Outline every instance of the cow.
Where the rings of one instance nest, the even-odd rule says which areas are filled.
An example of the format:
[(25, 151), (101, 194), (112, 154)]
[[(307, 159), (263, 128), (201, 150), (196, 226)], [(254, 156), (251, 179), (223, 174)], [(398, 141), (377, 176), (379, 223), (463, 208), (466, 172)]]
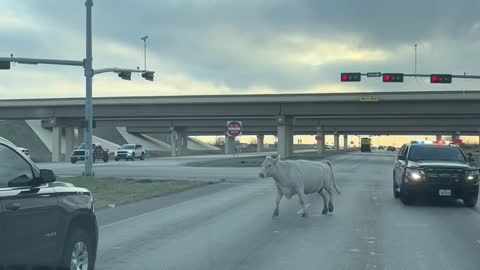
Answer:
[[(315, 162), (303, 160), (291, 160), (281, 161), (278, 156), (276, 159), (268, 155), (262, 164), (262, 168), (258, 175), (261, 178), (273, 177), (277, 188), (276, 207), (273, 213), (273, 217), (279, 216), (279, 203), (283, 196), (290, 200), (294, 195), (298, 195), (299, 201), (303, 210), (303, 218), (308, 216), (305, 205), (305, 195), (314, 193), (318, 193), (322, 198), (324, 203), (324, 207), (322, 213), (324, 215), (334, 210), (333, 201), (333, 196), (334, 190), (339, 196), (341, 193), (336, 184), (331, 163), (328, 161)], [(328, 200), (324, 191), (328, 192)]]

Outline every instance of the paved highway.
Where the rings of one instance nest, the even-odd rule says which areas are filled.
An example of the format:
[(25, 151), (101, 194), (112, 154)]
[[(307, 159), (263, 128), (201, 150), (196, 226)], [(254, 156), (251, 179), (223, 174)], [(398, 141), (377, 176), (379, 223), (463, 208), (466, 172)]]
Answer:
[[(202, 188), (121, 207), (99, 211), (100, 235), (97, 269), (194, 269), (198, 270), (257, 269), (277, 270), (288, 269), (409, 269), (447, 269), (478, 270), (480, 265), (480, 235), (477, 228), (480, 223), (480, 210), (464, 208), (459, 202), (422, 202), (418, 205), (406, 207), (392, 197), (391, 179), (394, 156), (390, 153), (354, 153), (332, 157), (338, 184), (344, 195), (336, 198), (334, 215), (321, 216), (322, 202), (319, 196), (311, 195), (308, 199), (310, 218), (302, 218), (299, 213), (300, 207), (296, 198), (281, 201), (279, 218), (271, 218), (274, 207), (275, 190), (271, 179), (244, 178), (213, 185)], [(254, 171), (248, 170), (246, 174), (250, 175)]]
[[(188, 167), (183, 165), (194, 161), (224, 158), (231, 158), (233, 155), (203, 155), (199, 156), (153, 158), (142, 161), (138, 160), (134, 161), (117, 161), (111, 160), (105, 164), (103, 161), (97, 161), (94, 165), (95, 175), (99, 177), (141, 178), (155, 179), (182, 180), (217, 181), (227, 179), (251, 179), (256, 177), (258, 170), (250, 168), (231, 168), (225, 169), (201, 167)], [(85, 165), (81, 163), (74, 164), (62, 162), (64, 163), (39, 163), (39, 168), (46, 168), (54, 170), (57, 175), (64, 176), (81, 176)], [(242, 157), (259, 156), (269, 154), (277, 154), (273, 152), (256, 153), (243, 153), (239, 155)], [(311, 152), (315, 150), (297, 150), (296, 153)]]

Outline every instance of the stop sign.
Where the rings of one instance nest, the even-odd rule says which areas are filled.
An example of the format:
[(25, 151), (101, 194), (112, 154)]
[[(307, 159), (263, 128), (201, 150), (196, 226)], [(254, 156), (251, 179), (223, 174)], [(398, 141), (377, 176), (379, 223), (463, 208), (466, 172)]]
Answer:
[(241, 135), (242, 133), (242, 122), (240, 121), (228, 121), (227, 124), (227, 135), (231, 137), (236, 137)]

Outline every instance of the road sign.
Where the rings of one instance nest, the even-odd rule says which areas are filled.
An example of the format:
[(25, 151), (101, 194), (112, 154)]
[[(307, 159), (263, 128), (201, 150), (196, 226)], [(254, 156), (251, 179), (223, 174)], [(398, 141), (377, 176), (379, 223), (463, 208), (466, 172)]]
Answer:
[(322, 135), (319, 135), (315, 136), (316, 141), (317, 141), (321, 142), (324, 141), (324, 136)]
[(236, 137), (242, 135), (242, 122), (240, 121), (228, 121), (227, 124), (227, 135), (230, 137)]
[(367, 77), (381, 77), (382, 75), (382, 73), (380, 72), (368, 72), (367, 75)]

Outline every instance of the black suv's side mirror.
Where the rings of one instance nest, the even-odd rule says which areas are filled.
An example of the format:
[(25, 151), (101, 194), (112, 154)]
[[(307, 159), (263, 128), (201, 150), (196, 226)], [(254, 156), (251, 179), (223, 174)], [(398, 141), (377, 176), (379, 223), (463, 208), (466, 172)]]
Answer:
[(56, 177), (53, 171), (51, 170), (45, 169), (41, 169), (40, 172), (40, 181), (43, 183), (49, 183), (54, 182), (56, 181)]
[(404, 155), (400, 155), (396, 158), (399, 160), (401, 160), (405, 161), (406, 160), (406, 156)]

